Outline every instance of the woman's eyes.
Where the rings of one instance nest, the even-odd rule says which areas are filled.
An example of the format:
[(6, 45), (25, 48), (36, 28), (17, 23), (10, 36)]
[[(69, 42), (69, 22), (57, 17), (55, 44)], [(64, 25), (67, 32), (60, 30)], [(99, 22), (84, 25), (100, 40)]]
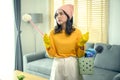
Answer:
[(62, 11), (61, 13), (58, 14), (63, 15)]
[(57, 13), (56, 16), (65, 14), (61, 12), (59, 13)]

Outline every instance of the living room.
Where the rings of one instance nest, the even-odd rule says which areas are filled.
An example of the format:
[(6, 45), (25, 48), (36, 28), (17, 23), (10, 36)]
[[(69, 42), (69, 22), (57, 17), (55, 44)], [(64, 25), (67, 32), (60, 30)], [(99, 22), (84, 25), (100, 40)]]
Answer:
[[(14, 56), (16, 55), (11, 53), (15, 53), (15, 41), (16, 43), (14, 36), (14, 27), (9, 27), (10, 25), (13, 26), (15, 25), (7, 24), (11, 21), (14, 21), (12, 20), (5, 21), (8, 19), (4, 20), (3, 19), (9, 14), (5, 14), (5, 16), (1, 15), (1, 17), (2, 17), (0, 21), (3, 23), (0, 23), (0, 24), (2, 27), (0, 31), (0, 35), (6, 37), (2, 37), (0, 42), (2, 50), (1, 48), (0, 53), (2, 56), (0, 58), (0, 65), (2, 68), (1, 67), (0, 71), (4, 72), (8, 71), (12, 71), (14, 68)], [(25, 14), (26, 13), (42, 13), (43, 17), (43, 21), (42, 23), (38, 23), (36, 24), (40, 29), (42, 31), (46, 33), (49, 32), (50, 27), (49, 26), (49, 18), (48, 16), (49, 12), (48, 8), (50, 3), (49, 0), (21, 0), (21, 15)], [(119, 24), (120, 18), (120, 8), (119, 10), (120, 4), (120, 0), (108, 0), (109, 4), (107, 5), (109, 6), (108, 9), (108, 37), (107, 35), (108, 41), (107, 41), (109, 44), (120, 45), (120, 37), (118, 35), (120, 34), (119, 30), (120, 30)], [(22, 32), (21, 37), (22, 51), (23, 55), (27, 54), (28, 53), (36, 51), (37, 54), (40, 50), (40, 42), (39, 44), (40, 37), (38, 33), (36, 32), (35, 31), (30, 24), (26, 23), (23, 21), (21, 21), (21, 30)], [(4, 13), (5, 12), (2, 6), (0, 6), (0, 11)], [(5, 7), (6, 11), (10, 11), (6, 8)], [(2, 5), (3, 3), (4, 2), (0, 2), (1, 3), (0, 5)], [(10, 18), (11, 18), (11, 16), (7, 16)], [(9, 13), (10, 12), (7, 12), (5, 13)], [(15, 22), (10, 22), (13, 23)], [(5, 27), (8, 26), (7, 28)], [(7, 54), (10, 53), (12, 54)], [(9, 67), (7, 66), (10, 65)], [(26, 38), (27, 36), (27, 40)], [(1, 72), (0, 74), (2, 74)], [(4, 74), (6, 74), (5, 72)], [(10, 37), (7, 37), (8, 36)], [(37, 44), (34, 44), (35, 43)], [(10, 57), (11, 56), (13, 57)], [(10, 61), (12, 62), (9, 62)]]

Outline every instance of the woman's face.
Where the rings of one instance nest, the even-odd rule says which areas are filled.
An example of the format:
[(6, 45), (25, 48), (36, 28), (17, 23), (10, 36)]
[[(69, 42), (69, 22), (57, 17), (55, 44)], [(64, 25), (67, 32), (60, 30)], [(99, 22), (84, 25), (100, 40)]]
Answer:
[(64, 10), (57, 10), (56, 15), (56, 20), (59, 25), (61, 25), (66, 24), (67, 18), (67, 17), (63, 11)]

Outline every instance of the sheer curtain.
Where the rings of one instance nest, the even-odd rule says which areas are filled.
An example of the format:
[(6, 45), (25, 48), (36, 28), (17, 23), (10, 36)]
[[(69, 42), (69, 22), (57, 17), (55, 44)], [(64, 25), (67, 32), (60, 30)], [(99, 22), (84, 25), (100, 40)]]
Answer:
[[(15, 34), (14, 29), (14, 16), (13, 5), (13, 1), (11, 0), (0, 0), (0, 80), (8, 80), (8, 79), (5, 78), (12, 77), (13, 76), (8, 76), (12, 74), (10, 73), (13, 73), (14, 69), (14, 62), (15, 46), (14, 42), (15, 44), (15, 41), (14, 32)], [(12, 79), (9, 78), (9, 80), (10, 80)]]

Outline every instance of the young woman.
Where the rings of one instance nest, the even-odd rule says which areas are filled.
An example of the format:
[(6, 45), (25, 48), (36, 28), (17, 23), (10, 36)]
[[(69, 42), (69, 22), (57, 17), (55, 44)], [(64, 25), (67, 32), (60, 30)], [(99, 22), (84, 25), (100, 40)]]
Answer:
[(88, 34), (85, 34), (87, 35), (83, 37), (79, 29), (73, 27), (73, 9), (74, 11), (73, 5), (69, 4), (66, 4), (57, 9), (56, 13), (55, 14), (55, 18), (57, 25), (56, 25), (54, 30), (51, 31), (49, 36), (45, 34), (44, 37), (44, 41), (46, 46), (46, 50), (47, 50), (50, 57), (54, 58), (51, 74), (50, 80), (83, 80), (82, 77), (82, 75), (80, 75), (78, 67), (77, 57), (81, 57), (84, 56), (84, 44), (87, 42), (88, 38)]

